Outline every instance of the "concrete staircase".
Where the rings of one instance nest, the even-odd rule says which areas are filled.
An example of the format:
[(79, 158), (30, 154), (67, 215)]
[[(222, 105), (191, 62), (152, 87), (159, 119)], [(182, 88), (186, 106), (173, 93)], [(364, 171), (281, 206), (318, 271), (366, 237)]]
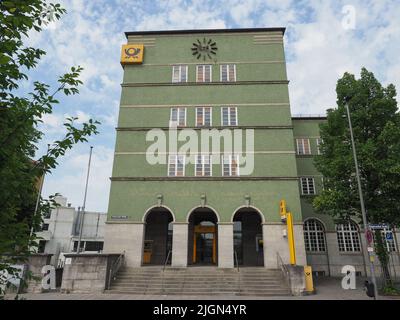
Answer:
[(240, 268), (239, 272), (235, 269), (221, 269), (214, 267), (192, 267), (179, 269), (168, 267), (163, 271), (161, 267), (153, 267), (147, 266), (140, 268), (126, 268), (121, 270), (111, 284), (111, 289), (104, 292), (110, 293), (133, 294), (166, 295), (237, 295), (260, 296), (287, 296), (291, 295), (280, 270), (272, 270), (259, 267)]

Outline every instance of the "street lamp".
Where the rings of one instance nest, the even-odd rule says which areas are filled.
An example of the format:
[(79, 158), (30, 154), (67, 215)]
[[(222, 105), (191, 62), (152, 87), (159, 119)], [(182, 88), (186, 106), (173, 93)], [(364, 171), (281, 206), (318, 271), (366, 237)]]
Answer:
[[(371, 240), (369, 234), (369, 226), (367, 220), (366, 212), (364, 202), (361, 183), (358, 164), (356, 152), (352, 126), (350, 113), (349, 108), (348, 101), (346, 101), (345, 107), (347, 112), (347, 116), (349, 124), (350, 133), (352, 146), (353, 156), (355, 165), (356, 175), (358, 187), (360, 202), (363, 222), (364, 228), (364, 233), (366, 240), (367, 245)], [(370, 251), (366, 251), (368, 252), (369, 263), (370, 267), (371, 279), (374, 286), (374, 291), (375, 299), (378, 299), (378, 294), (376, 282), (375, 271), (373, 261), (373, 256)]]

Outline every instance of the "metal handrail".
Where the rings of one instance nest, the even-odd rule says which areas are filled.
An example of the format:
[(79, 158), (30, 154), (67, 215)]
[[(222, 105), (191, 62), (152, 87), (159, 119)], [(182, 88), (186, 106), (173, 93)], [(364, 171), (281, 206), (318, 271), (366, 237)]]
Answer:
[(170, 256), (172, 252), (172, 250), (169, 250), (166, 258), (164, 263), (163, 272), (164, 272)]
[(112, 279), (117, 273), (122, 265), (123, 260), (125, 252), (124, 250), (123, 253), (120, 254), (116, 260), (112, 265), (110, 268), (109, 274), (108, 283), (107, 289), (110, 289), (111, 285), (111, 281)]
[(278, 269), (281, 269), (283, 276), (285, 279), (290, 290), (292, 290), (291, 287), (291, 282), (290, 275), (289, 271), (287, 267), (284, 263), (282, 258), (281, 257), (278, 252), (276, 252), (277, 256), (277, 263)]
[(239, 268), (238, 257), (236, 249), (234, 252), (235, 260), (237, 268), (238, 273), (240, 271)]
[(234, 254), (235, 260), (237, 266), (238, 276), (238, 291), (240, 294), (241, 290), (241, 276), (239, 266), (237, 252), (238, 251), (234, 250)]
[(162, 275), (162, 292), (164, 292), (164, 286), (165, 270), (166, 266), (168, 262), (170, 256), (172, 252), (170, 249), (167, 254), (167, 256), (164, 263)]

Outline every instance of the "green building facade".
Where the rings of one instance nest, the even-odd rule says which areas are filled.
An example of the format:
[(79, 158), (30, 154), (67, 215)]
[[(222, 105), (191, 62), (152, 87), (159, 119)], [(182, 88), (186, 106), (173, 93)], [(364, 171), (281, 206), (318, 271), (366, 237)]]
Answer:
[[(125, 252), (127, 266), (171, 263), (175, 268), (196, 265), (216, 265), (222, 268), (233, 268), (236, 264), (277, 268), (278, 254), (284, 262), (289, 262), (289, 246), (286, 227), (280, 217), (280, 201), (284, 200), (294, 219), (294, 239), (297, 265), (311, 264), (315, 270), (330, 274), (339, 274), (341, 267), (348, 257), (360, 272), (365, 272), (365, 258), (362, 254), (362, 238), (359, 251), (347, 252), (346, 230), (343, 226), (343, 243), (340, 252), (336, 227), (331, 218), (313, 213), (310, 200), (323, 186), (323, 179), (313, 166), (313, 156), (318, 154), (319, 124), (324, 121), (324, 117), (295, 117), (291, 115), (283, 40), (285, 28), (264, 28), (258, 29), (205, 30), (126, 32), (128, 47), (122, 50), (122, 57), (128, 60), (141, 52), (143, 60), (123, 64), (124, 71), (105, 239), (105, 252)], [(216, 152), (202, 152), (201, 145), (205, 141), (201, 133), (212, 133), (211, 141), (221, 141), (222, 148)], [(243, 154), (247, 163), (240, 163), (239, 151), (229, 147), (229, 138), (243, 142)], [(199, 150), (190, 154), (180, 150), (189, 140), (190, 136)], [(157, 144), (156, 158), (165, 162), (153, 164), (151, 154)], [(182, 138), (174, 149), (174, 134)], [(245, 142), (246, 134), (255, 138)], [(246, 164), (251, 168), (246, 173)], [(235, 135), (241, 131), (242, 137)]]

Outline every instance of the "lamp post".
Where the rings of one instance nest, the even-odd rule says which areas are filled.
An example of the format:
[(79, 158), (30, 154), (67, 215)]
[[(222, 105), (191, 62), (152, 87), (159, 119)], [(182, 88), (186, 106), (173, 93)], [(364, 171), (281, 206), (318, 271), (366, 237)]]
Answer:
[[(366, 239), (367, 245), (370, 241), (369, 236), (368, 237), (369, 231), (369, 227), (367, 219), (366, 213), (363, 196), (361, 183), (358, 164), (352, 126), (351, 119), (348, 102), (346, 102), (345, 107), (347, 112), (347, 116), (349, 125), (351, 139), (353, 155), (355, 166), (357, 182), (361, 208), (363, 224), (364, 226), (364, 234)], [(371, 279), (374, 286), (374, 295), (375, 295), (374, 299), (378, 299), (378, 294), (376, 282), (375, 271), (373, 261), (373, 257), (370, 251), (368, 251), (369, 264), (370, 266)]]

